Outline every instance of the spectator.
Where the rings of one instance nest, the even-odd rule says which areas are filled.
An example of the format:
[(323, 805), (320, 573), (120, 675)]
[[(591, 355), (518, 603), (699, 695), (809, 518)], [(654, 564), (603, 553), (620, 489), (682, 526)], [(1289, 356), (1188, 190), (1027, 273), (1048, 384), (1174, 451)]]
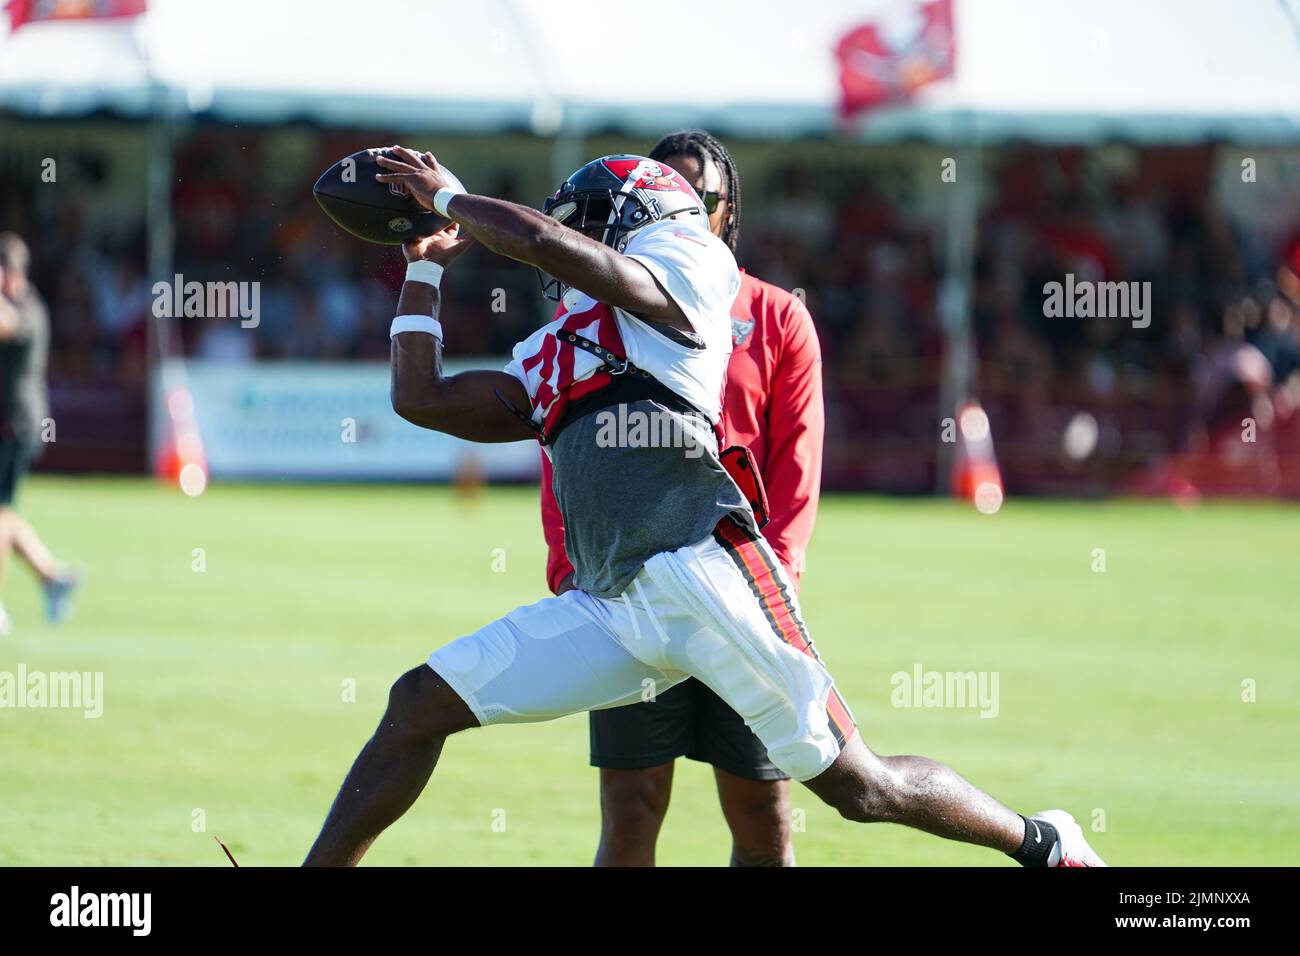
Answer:
[[(0, 233), (0, 590), (2, 594), (11, 554), (17, 552), (39, 577), (45, 594), (47, 615), (55, 623), (67, 617), (78, 577), (55, 559), (29, 523), (12, 507), (18, 486), (41, 445), (41, 432), (49, 415), (46, 380), (49, 346), (49, 320), (44, 304), (28, 279), (30, 256), (26, 244), (14, 233)], [(0, 598), (0, 635), (11, 634), (12, 622)]]

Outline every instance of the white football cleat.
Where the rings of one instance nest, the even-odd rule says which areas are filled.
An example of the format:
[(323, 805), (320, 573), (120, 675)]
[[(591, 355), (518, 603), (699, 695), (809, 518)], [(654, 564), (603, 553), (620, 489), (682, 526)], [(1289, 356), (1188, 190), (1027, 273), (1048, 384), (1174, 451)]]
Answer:
[(0, 602), (0, 637), (8, 636), (12, 634), (12, 620), (9, 616), (2, 602)]
[(1029, 826), (1033, 827), (1035, 819), (1048, 823), (1056, 829), (1059, 839), (1051, 851), (1047, 866), (1052, 867), (1103, 867), (1107, 866), (1088, 844), (1079, 825), (1067, 811), (1059, 810), (1042, 811), (1029, 818)]

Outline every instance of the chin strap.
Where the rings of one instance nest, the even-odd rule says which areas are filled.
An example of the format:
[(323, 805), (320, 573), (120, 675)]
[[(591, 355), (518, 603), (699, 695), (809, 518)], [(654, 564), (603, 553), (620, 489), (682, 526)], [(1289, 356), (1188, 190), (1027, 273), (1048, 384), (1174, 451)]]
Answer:
[[(708, 417), (660, 383), (651, 373), (635, 365), (627, 358), (618, 356), (610, 350), (583, 336), (565, 329), (555, 331), (556, 338), (596, 357), (602, 364), (604, 371), (614, 379), (621, 379), (625, 382), (638, 381), (648, 384), (663, 393), (656, 399), (663, 401), (676, 397), (688, 409), (707, 422)], [(539, 443), (544, 446), (551, 444), (556, 435), (535, 422), (504, 395), (500, 389), (494, 389), (495, 395), (510, 412), (533, 431)], [(723, 436), (719, 426), (714, 426), (713, 430), (721, 446)], [(563, 419), (556, 425), (554, 432), (558, 431), (564, 424)]]
[(574, 332), (562, 329), (556, 332), (557, 338), (593, 355), (601, 361), (607, 373), (613, 376), (627, 375), (653, 381), (653, 376), (648, 372), (632, 364), (628, 359), (619, 357), (608, 349)]
[(531, 417), (525, 414), (511, 401), (507, 398), (499, 388), (494, 388), (494, 393), (498, 399), (513, 415), (530, 428), (534, 432), (539, 444), (544, 445), (549, 444), (549, 439), (543, 428), (534, 422)]

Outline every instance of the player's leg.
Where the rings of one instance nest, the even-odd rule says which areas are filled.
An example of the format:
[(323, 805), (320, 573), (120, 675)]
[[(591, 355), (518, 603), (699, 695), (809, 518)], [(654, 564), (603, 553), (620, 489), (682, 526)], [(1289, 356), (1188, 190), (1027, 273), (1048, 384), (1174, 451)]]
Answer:
[(670, 801), (674, 761), (694, 748), (695, 700), (699, 683), (687, 680), (649, 700), (623, 707), (593, 711), (589, 716), (591, 765), (600, 768), (601, 836), (594, 863), (598, 866), (654, 866), (655, 847)]
[(720, 803), (732, 837), (731, 865), (737, 867), (774, 867), (793, 866), (795, 862), (791, 833), (788, 780), (752, 780), (715, 767), (715, 777)]
[(858, 734), (852, 737), (828, 770), (803, 783), (846, 818), (859, 822), (895, 822), (950, 839), (1000, 850), (1025, 866), (1101, 867), (1106, 865), (1089, 844), (1073, 816), (1062, 810), (1041, 811), (1028, 818), (1018, 814), (972, 784), (944, 764), (919, 756), (879, 756), (870, 751)]
[(592, 764), (601, 768), (602, 831), (596, 866), (653, 866), (655, 846), (670, 800), (674, 759), (684, 756), (714, 765), (721, 808), (733, 836), (731, 863), (737, 866), (781, 866), (792, 862), (788, 808), (788, 777), (768, 760), (765, 748), (736, 712), (700, 681), (688, 680), (648, 702), (590, 714)]
[(9, 553), (15, 550), (44, 582), (52, 579), (58, 570), (58, 564), (26, 520), (13, 509), (13, 503), (19, 485), (26, 474), (32, 457), (29, 446), (21, 440), (0, 437), (0, 585), (3, 585)]
[(3, 591), (13, 550), (13, 534), (9, 516), (13, 514), (11, 506), (19, 477), (19, 442), (0, 436), (0, 637), (7, 636), (12, 632), (12, 621), (3, 602)]
[(855, 732), (828, 769), (804, 782), (814, 793), (848, 820), (859, 822), (888, 822), (906, 825), (942, 837), (1013, 853), (1021, 847), (1025, 836), (1025, 819), (976, 787), (942, 763), (920, 756), (881, 756), (872, 752)]
[[(18, 485), (25, 476), (32, 459), (31, 447), (20, 441), (0, 439), (0, 591), (4, 586), (12, 554), (16, 552), (32, 569), (39, 578), (45, 594), (47, 615), (51, 620), (58, 621), (64, 618), (70, 609), (72, 594), (78, 582), (76, 575), (58, 562), (31, 525), (12, 506)], [(0, 630), (4, 630), (5, 614), (0, 604)]]
[(3, 585), (9, 550), (16, 552), (32, 569), (39, 578), (45, 596), (47, 618), (56, 622), (63, 620), (69, 613), (73, 594), (79, 582), (77, 575), (59, 562), (45, 545), (29, 522), (10, 507), (0, 505), (0, 586)]
[(508, 722), (534, 722), (639, 699), (649, 686), (661, 692), (685, 677), (644, 664), (621, 646), (590, 607), (594, 599), (582, 592), (574, 591), (515, 610), (503, 618), (434, 652), (426, 665), (408, 672), (394, 684), (380, 725), (352, 767), (306, 861), (306, 865), (355, 865), (378, 835), (409, 808), (422, 791), (436, 765), (446, 736), (471, 727)]
[(4, 528), (4, 535), (14, 550), (32, 569), (42, 582), (47, 583), (59, 577), (60, 565), (33, 528), (21, 515), (10, 507), (0, 505), (0, 523)]
[(401, 676), (391, 687), (387, 708), (374, 733), (353, 764), (334, 801), (324, 824), (303, 865), (310, 866), (355, 866), (380, 833), (406, 812), (424, 789), (436, 765), (447, 736), (479, 724), (467, 705), (433, 669), (423, 664)]
[(0, 637), (7, 636), (12, 633), (13, 625), (3, 601), (3, 591), (12, 549), (7, 523), (5, 519), (7, 508), (0, 506)]
[[(19, 477), (19, 447), (15, 440), (7, 439), (0, 435), (0, 591), (3, 590), (13, 549), (13, 533), (9, 516), (14, 513), (11, 508)], [(0, 616), (4, 612), (0, 608)]]
[[(654, 867), (657, 839), (668, 809), (675, 763), (668, 762), (651, 767), (631, 769), (601, 768), (600, 776), (601, 835), (594, 862), (596, 867)], [(626, 711), (640, 705), (634, 705), (610, 712)]]
[(741, 716), (711, 689), (699, 681), (692, 680), (687, 683), (696, 688), (695, 729), (696, 747), (686, 756), (713, 765), (720, 804), (732, 836), (731, 866), (773, 867), (794, 865), (789, 808), (789, 777), (771, 762), (764, 744), (745, 723)]
[(13, 541), (9, 517), (13, 510), (0, 504), (0, 590), (4, 586), (13, 549)]
[[(1078, 832), (1060, 835), (1060, 851), (1053, 850), (1055, 829), (1047, 828), (1049, 840), (1036, 844), (1024, 819), (940, 763), (917, 757), (882, 758), (874, 754), (857, 737), (853, 720), (809, 641), (793, 589), (767, 543), (749, 529), (728, 521), (721, 524), (714, 538), (651, 560), (643, 571), (652, 606), (668, 608), (662, 627), (672, 638), (669, 656), (675, 665), (705, 682), (733, 706), (766, 744), (772, 760), (796, 780), (814, 783), (814, 791), (849, 820), (898, 822), (945, 837), (1004, 850), (1025, 864), (1045, 864), (1072, 855), (1079, 865), (1102, 865)], [(699, 621), (693, 628), (674, 619), (683, 610)], [(1043, 830), (1044, 818), (1036, 816), (1034, 834)]]

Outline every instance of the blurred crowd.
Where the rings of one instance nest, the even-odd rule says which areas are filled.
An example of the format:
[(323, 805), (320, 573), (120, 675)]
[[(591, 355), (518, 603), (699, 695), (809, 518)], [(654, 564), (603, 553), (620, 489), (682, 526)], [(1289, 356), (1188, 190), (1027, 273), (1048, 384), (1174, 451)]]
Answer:
[[(971, 306), (979, 395), (989, 413), (1010, 485), (1035, 490), (1063, 476), (1105, 485), (1145, 480), (1155, 459), (1206, 450), (1250, 417), (1267, 436), (1300, 429), (1300, 240), (1264, 243), (1236, 228), (1214, 196), (1209, 148), (1145, 153), (1122, 174), (1096, 176), (1086, 151), (1012, 147), (988, 157), (988, 196), (980, 219)], [(793, 149), (788, 160), (749, 177), (741, 160), (746, 212), (738, 260), (760, 278), (804, 293), (822, 338), (831, 434), (827, 465), (829, 484), (913, 491), (933, 487), (943, 345), (938, 305), (944, 235), (941, 222), (919, 220), (859, 167), (803, 161)], [(190, 356), (233, 361), (264, 359), (386, 359), (387, 327), (403, 271), (396, 252), (354, 241), (330, 225), (298, 180), (270, 186), (258, 135), (198, 135), (181, 144), (175, 155), (175, 272), (204, 281), (259, 281), (261, 322), (254, 334), (227, 319), (183, 321), (181, 348)], [(0, 194), (0, 226), (26, 234), (33, 246), (33, 281), (48, 302), (53, 332), (51, 383), (144, 392), (147, 379), (151, 296), (143, 219), (116, 229), (113, 243), (92, 240), (83, 205), (38, 208), (27, 194), (11, 188)], [(450, 355), (501, 355), (550, 314), (531, 272), (479, 250), (464, 258), (445, 280)], [(1046, 318), (1043, 286), (1070, 273), (1080, 280), (1150, 282), (1151, 325), (1139, 329), (1122, 319)], [(493, 194), (537, 205), (507, 169), (496, 175)], [(324, 135), (307, 167), (323, 169), (347, 148)]]
[[(1275, 472), (1289, 467), (1295, 489), (1300, 454), (1300, 232), (1276, 242), (1235, 227), (1213, 192), (1210, 149), (1138, 152), (1138, 163), (1118, 174), (1098, 175), (1086, 152), (1023, 148), (1005, 150), (990, 166), (990, 195), (979, 220), (971, 312), (976, 360), (976, 393), (988, 412), (1010, 484), (1029, 490), (1178, 490), (1167, 464), (1171, 457), (1209, 454), (1248, 459), (1252, 468)], [(839, 405), (840, 448), (828, 450), (846, 483), (904, 491), (934, 483), (933, 424), (946, 413), (938, 407), (944, 347), (940, 318), (942, 232), (889, 203), (869, 177), (795, 165), (782, 170), (769, 216), (751, 226), (740, 259), (758, 275), (789, 288), (804, 287), (823, 342), (832, 407)], [(1049, 317), (1043, 288), (1069, 274), (1077, 281), (1150, 283), (1149, 315), (1141, 319)], [(1242, 491), (1279, 486), (1279, 474), (1260, 481), (1248, 479)]]

